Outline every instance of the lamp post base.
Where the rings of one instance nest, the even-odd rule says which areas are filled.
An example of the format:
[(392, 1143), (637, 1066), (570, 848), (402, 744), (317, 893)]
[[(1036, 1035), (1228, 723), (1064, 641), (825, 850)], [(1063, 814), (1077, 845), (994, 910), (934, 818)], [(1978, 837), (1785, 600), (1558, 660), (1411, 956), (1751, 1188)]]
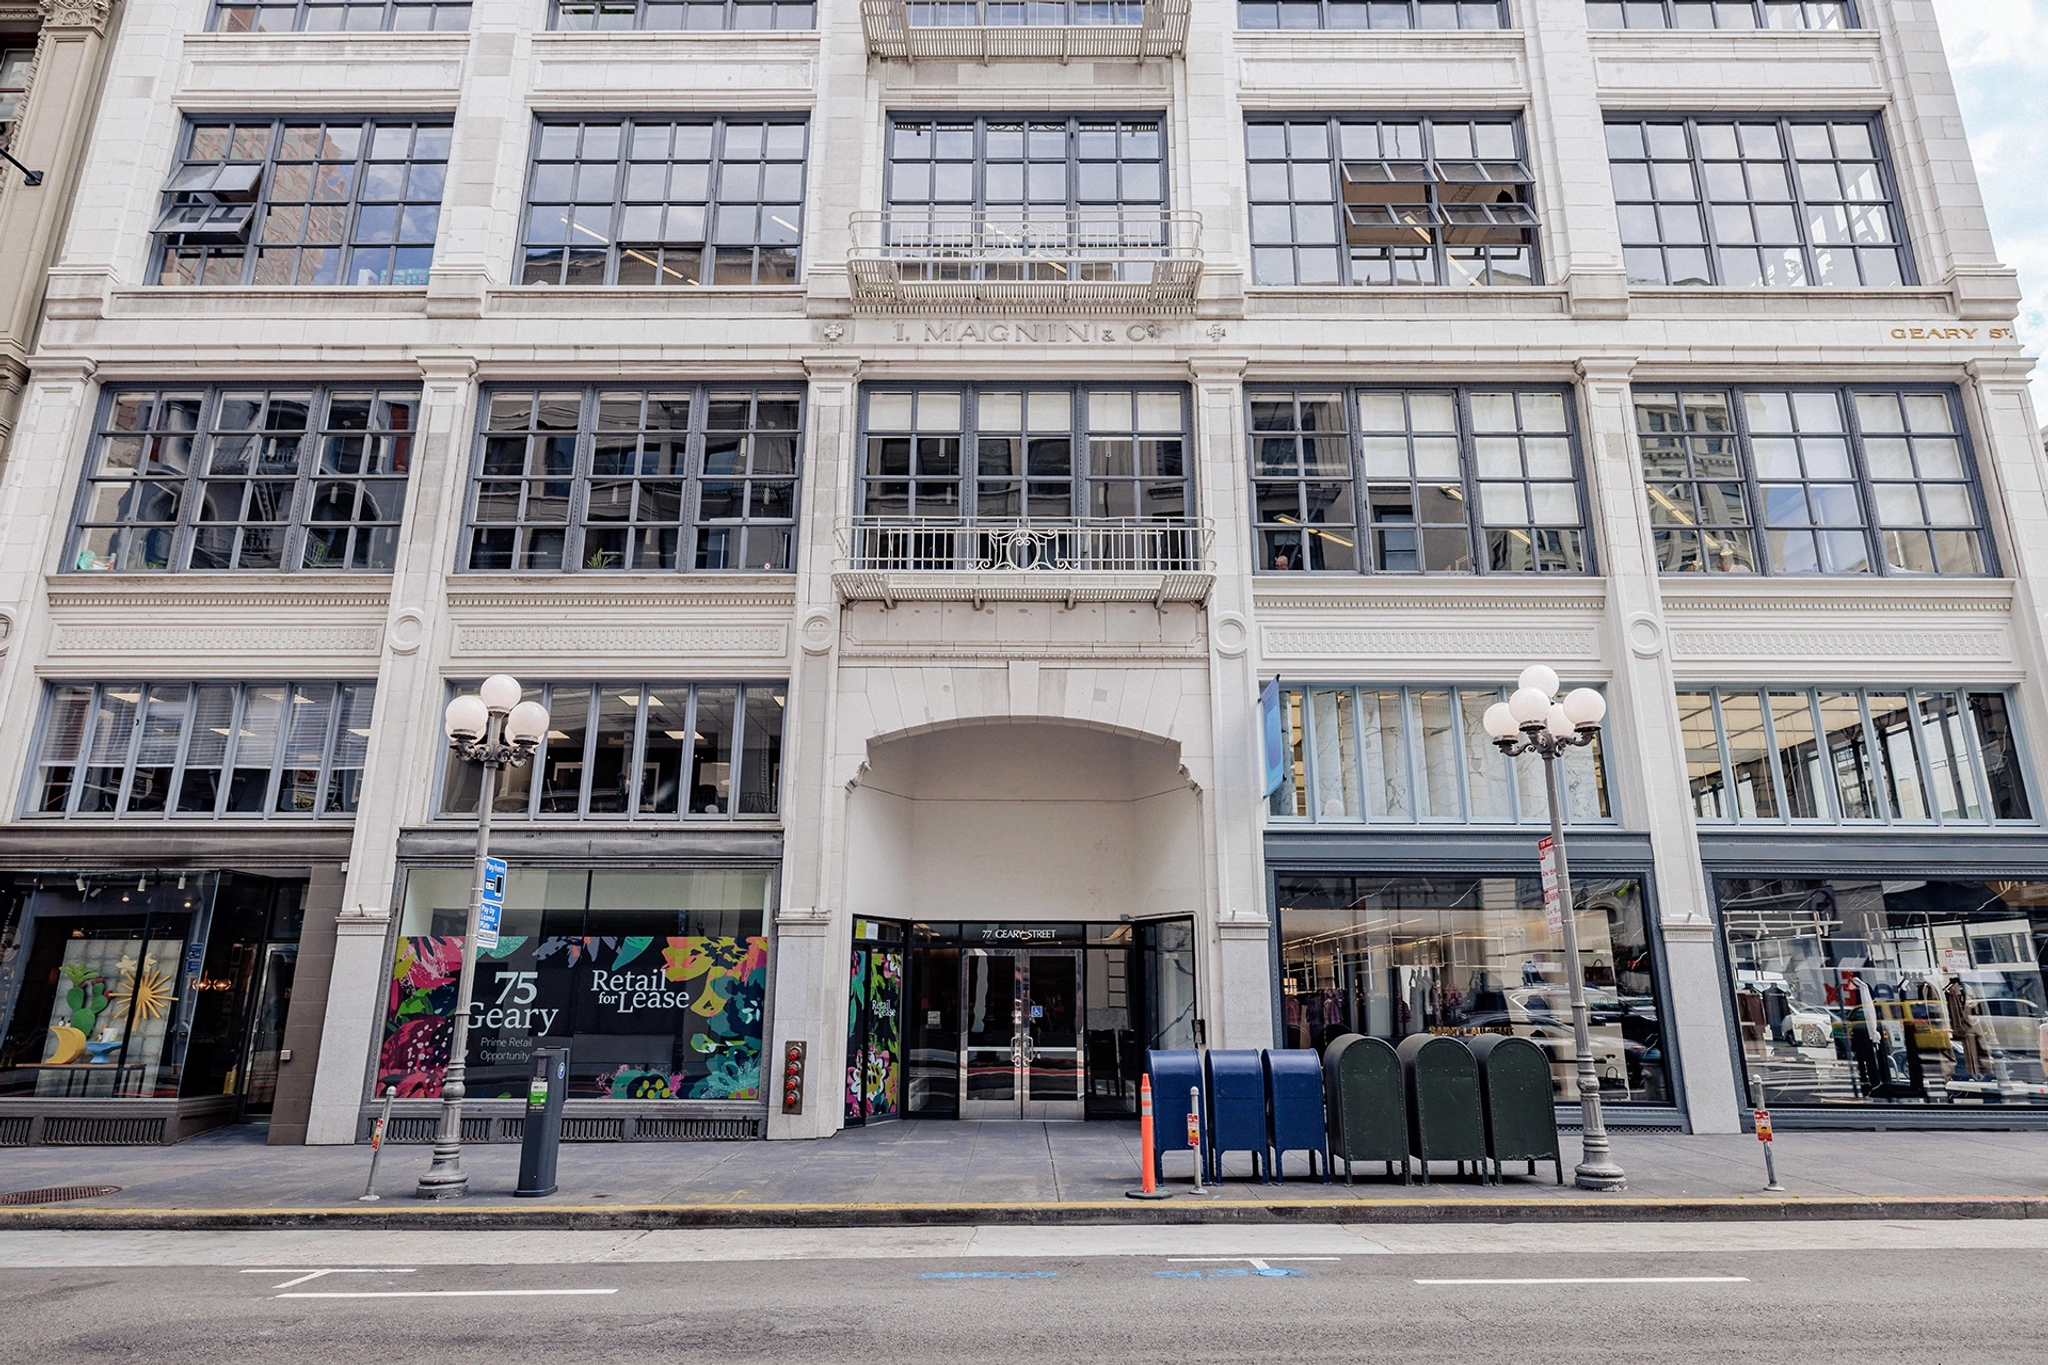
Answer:
[(1613, 1192), (1624, 1190), (1626, 1186), (1625, 1172), (1615, 1163), (1604, 1161), (1583, 1162), (1575, 1168), (1575, 1185), (1584, 1190)]
[(415, 1197), (424, 1200), (438, 1200), (458, 1198), (467, 1193), (467, 1177), (460, 1163), (459, 1147), (453, 1153), (437, 1147), (432, 1164), (427, 1172), (422, 1175), (415, 1189)]

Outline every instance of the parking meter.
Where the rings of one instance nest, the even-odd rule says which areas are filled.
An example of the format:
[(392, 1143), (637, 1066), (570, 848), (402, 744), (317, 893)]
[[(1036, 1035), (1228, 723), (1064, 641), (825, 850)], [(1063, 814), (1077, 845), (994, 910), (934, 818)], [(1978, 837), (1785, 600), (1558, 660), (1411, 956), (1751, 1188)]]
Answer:
[(564, 1100), (566, 1096), (566, 1070), (569, 1053), (565, 1047), (534, 1050), (522, 1139), (519, 1179), (514, 1195), (521, 1197), (541, 1197), (557, 1192), (557, 1169)]

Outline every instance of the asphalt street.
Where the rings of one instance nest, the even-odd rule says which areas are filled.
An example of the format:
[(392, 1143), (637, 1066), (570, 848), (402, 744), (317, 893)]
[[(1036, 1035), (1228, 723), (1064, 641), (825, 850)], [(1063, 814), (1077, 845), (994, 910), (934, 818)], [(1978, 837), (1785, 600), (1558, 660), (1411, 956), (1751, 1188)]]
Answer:
[(0, 1293), (8, 1307), (0, 1361), (549, 1361), (1423, 1361), (1471, 1362), (1856, 1359), (1946, 1362), (2040, 1361), (2048, 1347), (2039, 1289), (2048, 1266), (2048, 1221), (1209, 1228), (982, 1228), (885, 1230), (460, 1233), (289, 1232), (0, 1234)]

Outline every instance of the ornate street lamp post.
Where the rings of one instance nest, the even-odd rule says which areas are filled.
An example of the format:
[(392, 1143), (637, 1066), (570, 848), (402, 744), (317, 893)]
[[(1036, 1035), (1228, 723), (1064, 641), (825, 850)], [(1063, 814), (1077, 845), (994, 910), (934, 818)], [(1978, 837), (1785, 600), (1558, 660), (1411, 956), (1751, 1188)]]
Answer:
[(1546, 665), (1535, 665), (1523, 670), (1511, 700), (1489, 707), (1483, 725), (1502, 752), (1511, 758), (1533, 752), (1542, 758), (1562, 917), (1563, 951), (1573, 1024), (1582, 1124), (1582, 1159), (1575, 1172), (1577, 1186), (1591, 1190), (1625, 1189), (1626, 1175), (1613, 1160), (1601, 1110), (1600, 1087), (1591, 1046), (1589, 1009), (1580, 954), (1573, 897), (1561, 826), (1562, 794), (1558, 758), (1568, 749), (1592, 744), (1607, 708), (1603, 695), (1591, 688), (1579, 688), (1557, 701), (1560, 677)]
[(485, 679), (476, 695), (458, 694), (445, 709), (445, 730), (452, 749), (464, 760), (482, 764), (472, 890), (462, 946), (457, 997), (442, 1092), (442, 1109), (429, 1170), (421, 1177), (415, 1194), (422, 1199), (454, 1198), (466, 1193), (467, 1179), (461, 1165), (461, 1114), (465, 1092), (467, 1035), (476, 959), (476, 942), (485, 885), (490, 827), (499, 769), (525, 765), (549, 727), (549, 711), (538, 702), (521, 700), (522, 686), (510, 676), (499, 674)]

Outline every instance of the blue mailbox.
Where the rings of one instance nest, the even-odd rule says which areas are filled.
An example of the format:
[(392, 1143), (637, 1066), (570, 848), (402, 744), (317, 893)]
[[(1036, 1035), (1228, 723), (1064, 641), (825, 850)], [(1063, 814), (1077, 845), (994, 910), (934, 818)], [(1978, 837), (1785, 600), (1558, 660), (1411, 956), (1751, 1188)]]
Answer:
[(1222, 1157), (1228, 1151), (1249, 1151), (1254, 1157), (1254, 1168), (1263, 1183), (1270, 1179), (1264, 1067), (1260, 1050), (1212, 1050), (1207, 1053), (1209, 1118), (1208, 1137), (1212, 1170), (1219, 1181), (1223, 1176)]
[[(1165, 1180), (1163, 1160), (1168, 1153), (1188, 1150), (1185, 1135), (1191, 1092), (1200, 1090), (1202, 1099), (1206, 1100), (1206, 1090), (1202, 1089), (1202, 1071), (1199, 1051), (1189, 1050), (1149, 1050), (1146, 1055), (1146, 1074), (1150, 1076), (1155, 1116), (1155, 1178)], [(1197, 1147), (1193, 1153), (1205, 1178), (1209, 1175), (1208, 1155), (1204, 1148)], [(1209, 1127), (1206, 1113), (1203, 1119), (1204, 1132)]]
[(1310, 1176), (1318, 1173), (1317, 1155), (1321, 1156), (1320, 1172), (1324, 1183), (1330, 1183), (1330, 1166), (1321, 1057), (1312, 1049), (1273, 1049), (1262, 1052), (1269, 1118), (1269, 1143), (1271, 1150), (1271, 1171), (1276, 1181), (1284, 1182), (1284, 1156), (1288, 1150), (1307, 1150)]

